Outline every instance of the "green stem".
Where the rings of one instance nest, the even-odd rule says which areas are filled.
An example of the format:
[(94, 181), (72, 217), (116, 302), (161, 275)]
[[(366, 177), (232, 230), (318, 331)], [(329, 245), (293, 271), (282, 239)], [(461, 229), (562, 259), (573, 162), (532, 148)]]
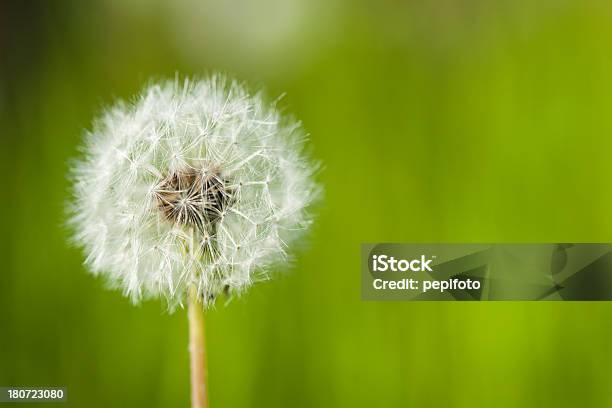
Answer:
[(189, 331), (190, 366), (191, 380), (191, 404), (192, 408), (208, 408), (208, 397), (207, 376), (204, 321), (204, 313), (202, 305), (198, 300), (196, 287), (192, 286), (189, 289), (189, 302), (188, 309)]

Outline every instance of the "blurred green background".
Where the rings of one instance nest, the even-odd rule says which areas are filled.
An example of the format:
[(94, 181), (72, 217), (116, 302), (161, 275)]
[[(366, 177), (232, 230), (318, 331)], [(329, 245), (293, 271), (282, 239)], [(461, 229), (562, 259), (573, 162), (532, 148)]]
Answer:
[(327, 191), (315, 227), (293, 267), (241, 298), (207, 314), (211, 407), (542, 407), (611, 406), (612, 303), (439, 303), (361, 302), (360, 297), (360, 243), (365, 242), (612, 242), (612, 3), (601, 0), (440, 0), (431, 2), (387, 0), (97, 1), (13, 1), (0, 4), (0, 119), (2, 184), (0, 254), (0, 386), (66, 386), (71, 407), (186, 407), (189, 403), (186, 313), (166, 314), (160, 301), (136, 307), (84, 271), (81, 252), (67, 246), (63, 215), (69, 187), (66, 177), (70, 157), (75, 157), (82, 133), (105, 104), (135, 94), (149, 78), (223, 70), (267, 87), (271, 96), (287, 93), (281, 105), (304, 121), (316, 156), (326, 166), (320, 177)]

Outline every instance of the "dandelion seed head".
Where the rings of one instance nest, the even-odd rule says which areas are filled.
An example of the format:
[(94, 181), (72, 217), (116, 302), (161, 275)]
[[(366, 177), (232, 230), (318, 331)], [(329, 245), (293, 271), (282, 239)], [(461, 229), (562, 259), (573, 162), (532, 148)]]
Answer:
[(70, 223), (75, 231), (73, 240), (83, 247), (86, 254), (85, 263), (94, 274), (104, 275), (114, 287), (121, 288), (134, 302), (153, 297), (165, 297), (171, 309), (185, 300), (189, 288), (193, 286), (204, 305), (209, 307), (221, 293), (239, 294), (256, 281), (268, 278), (271, 268), (287, 261), (287, 247), (312, 223), (308, 208), (318, 195), (319, 187), (312, 177), (316, 167), (304, 152), (304, 132), (295, 120), (282, 116), (273, 104), (267, 104), (261, 93), (250, 94), (243, 84), (219, 75), (202, 80), (170, 81), (149, 85), (133, 103), (120, 102), (105, 112), (96, 122), (86, 138), (83, 157), (73, 166), (74, 196), (70, 208)]

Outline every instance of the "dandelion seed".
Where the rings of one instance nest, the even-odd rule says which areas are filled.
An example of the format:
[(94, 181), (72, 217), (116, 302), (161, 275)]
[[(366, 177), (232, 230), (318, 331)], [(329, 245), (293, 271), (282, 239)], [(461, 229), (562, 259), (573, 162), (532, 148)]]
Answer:
[(283, 244), (291, 241), (311, 223), (307, 208), (319, 190), (312, 178), (314, 167), (302, 151), (304, 135), (296, 121), (281, 116), (274, 106), (266, 105), (261, 94), (250, 95), (243, 85), (218, 75), (206, 80), (171, 81), (149, 86), (133, 104), (120, 103), (106, 112), (87, 136), (84, 158), (74, 166), (75, 196), (71, 210), (76, 242), (84, 247), (87, 257), (86, 264), (96, 274), (104, 275), (135, 302), (152, 297), (164, 297), (171, 308), (183, 303), (191, 286), (196, 287), (198, 299), (207, 307), (223, 292), (241, 293), (255, 281), (266, 279), (271, 267), (287, 258)]

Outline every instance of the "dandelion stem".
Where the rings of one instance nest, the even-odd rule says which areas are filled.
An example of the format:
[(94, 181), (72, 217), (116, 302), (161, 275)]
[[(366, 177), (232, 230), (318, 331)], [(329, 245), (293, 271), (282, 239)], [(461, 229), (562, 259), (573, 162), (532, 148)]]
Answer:
[(192, 408), (208, 408), (208, 403), (207, 370), (206, 363), (205, 343), (204, 320), (204, 312), (201, 303), (198, 301), (195, 287), (191, 286), (189, 290), (189, 302), (188, 309), (189, 331), (190, 366), (191, 380), (191, 404)]

